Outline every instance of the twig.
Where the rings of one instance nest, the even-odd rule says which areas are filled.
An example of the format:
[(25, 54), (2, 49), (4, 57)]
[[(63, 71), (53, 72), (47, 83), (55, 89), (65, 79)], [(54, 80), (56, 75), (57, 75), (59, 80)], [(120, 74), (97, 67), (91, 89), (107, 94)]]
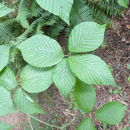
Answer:
[(69, 122), (71, 123), (68, 123), (64, 126), (60, 128), (63, 129), (70, 125), (74, 122), (75, 118), (75, 117)]
[(72, 124), (75, 119), (75, 117), (68, 123), (64, 126), (61, 127), (47, 123), (47, 122), (42, 121), (39, 119), (31, 115), (29, 115), (29, 117), (34, 119), (40, 122), (41, 123), (42, 123), (53, 128), (56, 128), (62, 130), (68, 126)]
[(31, 130), (34, 130), (32, 125), (30, 115), (28, 115), (28, 119)]
[(106, 130), (107, 126), (104, 122), (103, 126), (103, 130)]
[[(123, 66), (130, 57), (127, 57), (120, 66)], [(117, 78), (123, 70), (120, 70), (116, 75), (115, 77)]]
[(42, 123), (53, 128), (54, 126), (56, 128), (61, 129), (61, 127), (50, 124), (46, 122), (42, 121), (37, 118), (33, 116), (29, 115), (30, 117), (40, 122), (41, 123)]

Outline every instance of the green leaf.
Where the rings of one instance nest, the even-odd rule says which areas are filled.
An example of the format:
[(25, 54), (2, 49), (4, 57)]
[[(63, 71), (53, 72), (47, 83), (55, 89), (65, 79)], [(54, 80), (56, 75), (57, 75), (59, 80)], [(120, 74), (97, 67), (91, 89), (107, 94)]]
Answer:
[(130, 77), (128, 77), (128, 81), (130, 84)]
[(94, 22), (84, 22), (80, 24), (75, 27), (72, 31), (69, 37), (69, 50), (72, 52), (89, 52), (94, 50), (98, 48), (102, 43), (104, 39), (105, 26), (104, 25), (100, 25)]
[(96, 100), (96, 93), (94, 87), (90, 85), (88, 85), (84, 83), (79, 80), (77, 80), (77, 81), (74, 92), (74, 97), (80, 109), (84, 110), (83, 111), (88, 113), (89, 112), (92, 110), (95, 104)]
[(94, 125), (91, 119), (92, 118), (87, 118), (89, 119), (84, 119), (76, 129), (77, 130), (96, 130), (94, 127)]
[(75, 84), (75, 76), (71, 71), (66, 59), (63, 59), (59, 64), (58, 63), (54, 69), (53, 76), (53, 78), (54, 82), (57, 87), (60, 91), (63, 96), (66, 97), (67, 97), (69, 93), (70, 93), (72, 89)]
[(62, 19), (68, 24), (69, 24), (69, 17), (73, 2), (73, 0), (48, 0), (50, 1), (46, 0), (36, 0), (40, 7), (52, 13), (53, 13), (53, 14), (58, 16)]
[(0, 116), (3, 116), (11, 113), (15, 113), (16, 112), (14, 107), (13, 104), (10, 93), (4, 88), (1, 86), (0, 87)]
[[(24, 28), (29, 28), (30, 24), (29, 26), (29, 21), (27, 20), (31, 17), (32, 17), (33, 14), (32, 13), (30, 9), (34, 1), (31, 1), (31, 3), (29, 5), (27, 0), (22, 0), (20, 1), (19, 2), (18, 7), (18, 11), (17, 9), (18, 13), (16, 19)], [(35, 12), (37, 12), (37, 9), (34, 7)]]
[(86, 5), (86, 1), (82, 0), (74, 0), (74, 3), (72, 7), (70, 15), (70, 19), (71, 27), (73, 27), (81, 23), (81, 22), (90, 21), (94, 21), (92, 15), (91, 11), (88, 5)]
[(110, 102), (102, 106), (95, 114), (96, 118), (103, 122), (104, 123), (109, 124), (111, 125), (120, 123), (125, 114), (125, 112), (127, 108), (127, 107), (117, 102), (113, 101), (114, 102)]
[(2, 122), (0, 122), (0, 130), (12, 130), (13, 126), (11, 125), (6, 124)]
[(30, 114), (35, 114), (42, 113), (43, 115), (44, 112), (40, 106), (36, 103), (34, 102), (32, 98), (27, 95), (21, 88), (20, 88), (16, 90), (13, 96), (14, 102), (17, 108), (21, 110), (23, 113)]
[(128, 70), (130, 70), (130, 64), (128, 64), (127, 67)]
[(41, 92), (49, 88), (52, 83), (53, 83), (52, 76), (52, 69), (46, 68), (36, 68), (32, 66), (28, 65), (23, 69), (23, 70), (20, 75), (20, 77), (22, 88), (28, 92), (32, 93), (36, 93)]
[(9, 54), (10, 46), (6, 44), (4, 45), (0, 45), (0, 71), (8, 64), (9, 56)]
[(108, 67), (106, 63), (97, 56), (90, 54), (86, 54), (84, 55), (80, 55), (70, 56), (68, 59), (70, 67), (73, 73), (82, 81), (88, 84), (103, 85), (111, 85), (115, 86), (116, 84)]
[(4, 87), (5, 89), (10, 90), (14, 89), (17, 85), (17, 82), (14, 74), (13, 71), (6, 67), (6, 68), (1, 71), (0, 76), (0, 86)]
[(123, 7), (126, 8), (128, 8), (129, 2), (129, 0), (117, 0), (118, 4)]
[(13, 9), (11, 9), (0, 3), (0, 17), (1, 17), (5, 16), (13, 11)]
[(56, 43), (58, 42), (52, 39), (47, 36), (43, 35), (36, 35), (26, 40), (18, 47), (22, 52), (23, 57), (25, 60), (26, 61), (30, 64), (37, 67), (49, 67), (54, 65), (60, 62), (64, 56), (62, 50), (62, 49), (58, 43)]

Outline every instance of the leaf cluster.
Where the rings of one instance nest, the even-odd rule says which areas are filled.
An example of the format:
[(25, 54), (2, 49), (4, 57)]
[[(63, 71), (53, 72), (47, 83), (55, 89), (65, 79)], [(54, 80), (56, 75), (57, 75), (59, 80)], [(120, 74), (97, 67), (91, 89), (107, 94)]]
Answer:
[[(105, 25), (101, 25), (95, 22), (94, 15), (99, 16), (94, 13), (91, 5), (96, 3), (100, 6), (105, 9), (102, 3), (104, 1), (90, 1), (87, 3), (81, 0), (71, 0), (62, 1), (58, 0), (30, 0), (19, 0), (10, 5), (3, 2), (0, 3), (0, 94), (0, 107), (1, 105), (0, 116), (19, 111), (28, 114), (45, 114), (44, 110), (32, 99), (30, 95), (45, 91), (54, 83), (59, 90), (61, 95), (66, 98), (74, 89), (75, 100), (80, 108), (87, 113), (92, 111), (96, 101), (96, 94), (93, 85), (108, 85), (117, 86), (110, 71), (106, 63), (99, 57), (91, 53), (95, 50), (100, 47), (104, 39)], [(101, 121), (108, 124), (115, 124), (120, 122), (125, 112), (126, 108), (124, 105), (116, 102), (112, 102), (105, 105), (96, 112), (95, 116)], [(78, 129), (86, 129), (91, 130), (95, 129), (90, 119), (87, 119), (82, 122)], [(58, 38), (64, 31), (67, 39), (65, 47), (59, 44)], [(115, 114), (116, 118), (111, 119), (112, 114)], [(118, 3), (124, 7), (124, 3)], [(112, 13), (108, 11), (108, 15), (112, 15)], [(89, 126), (83, 126), (87, 122)], [(119, 109), (118, 113), (115, 109)], [(106, 118), (107, 114), (110, 118)], [(81, 1), (81, 3), (77, 3)]]

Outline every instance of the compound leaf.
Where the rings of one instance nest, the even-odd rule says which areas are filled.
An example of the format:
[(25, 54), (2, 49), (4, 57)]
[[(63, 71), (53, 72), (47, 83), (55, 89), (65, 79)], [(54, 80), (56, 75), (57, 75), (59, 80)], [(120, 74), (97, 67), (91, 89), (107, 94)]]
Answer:
[(1, 86), (0, 87), (0, 116), (3, 116), (11, 113), (15, 113), (16, 112), (14, 107), (13, 104), (10, 93), (8, 92), (10, 91), (8, 91), (4, 88)]
[(96, 93), (94, 87), (90, 85), (88, 85), (78, 80), (77, 81), (74, 91), (74, 97), (76, 101), (78, 106), (79, 106), (79, 108), (83, 110), (83, 111), (88, 113), (89, 112), (92, 110), (95, 104), (96, 100)]
[(106, 63), (97, 56), (90, 54), (84, 54), (86, 55), (81, 55), (71, 56), (68, 58), (69, 64), (72, 71), (80, 80), (88, 84), (103, 85), (111, 85), (115, 86), (116, 84), (108, 67)]
[(10, 46), (6, 44), (4, 45), (0, 45), (0, 71), (8, 64), (9, 56), (9, 54)]
[(4, 87), (5, 89), (10, 90), (14, 89), (17, 85), (17, 82), (14, 74), (12, 70), (6, 67), (6, 68), (1, 71), (0, 76), (0, 86)]
[(14, 104), (15, 102), (16, 107), (22, 111), (23, 113), (30, 114), (35, 114), (42, 113), (43, 115), (44, 112), (40, 106), (36, 103), (34, 102), (32, 98), (27, 95), (21, 88), (20, 88), (16, 90), (13, 96)]
[(62, 19), (68, 24), (69, 24), (69, 17), (73, 2), (73, 0), (48, 0), (50, 1), (46, 0), (36, 0), (40, 7), (52, 13), (53, 13), (53, 14), (58, 16)]
[(18, 48), (22, 51), (22, 53), (24, 60), (28, 62), (30, 64), (37, 67), (49, 67), (54, 65), (60, 62), (64, 56), (63, 51), (62, 53), (62, 48), (60, 46), (57, 42), (58, 41), (56, 41), (52, 39), (47, 36), (43, 35), (36, 35), (26, 40), (22, 43), (20, 45)]
[(52, 69), (44, 68), (38, 68), (28, 65), (23, 69), (23, 70), (20, 75), (20, 77), (22, 88), (28, 92), (32, 93), (36, 93), (41, 92), (49, 88), (52, 83), (53, 83), (52, 76)]
[(69, 37), (69, 50), (72, 52), (89, 52), (94, 50), (98, 48), (102, 43), (104, 39), (105, 26), (104, 25), (100, 25), (94, 22), (85, 22), (81, 23), (74, 28), (71, 33)]
[(0, 3), (0, 17), (2, 17), (12, 12), (14, 10), (12, 9), (11, 9)]
[(91, 118), (87, 118), (89, 119), (84, 119), (77, 128), (76, 130), (96, 130), (92, 121)]
[(63, 59), (59, 64), (58, 63), (54, 69), (53, 75), (53, 79), (56, 86), (60, 91), (63, 96), (66, 97), (67, 97), (67, 96), (71, 91), (73, 87), (75, 84), (75, 80), (76, 80), (75, 76), (70, 69), (70, 68), (66, 59)]
[(122, 104), (121, 104), (117, 102), (113, 101), (114, 102), (110, 102), (102, 106), (95, 114), (95, 115), (97, 118), (98, 119), (103, 122), (107, 124), (110, 124), (111, 125), (120, 123), (125, 114), (125, 112), (127, 108), (127, 107)]

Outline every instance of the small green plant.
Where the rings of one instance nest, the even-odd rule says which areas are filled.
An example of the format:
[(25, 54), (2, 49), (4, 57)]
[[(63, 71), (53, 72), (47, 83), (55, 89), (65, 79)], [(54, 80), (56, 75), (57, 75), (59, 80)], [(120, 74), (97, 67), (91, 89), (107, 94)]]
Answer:
[[(1, 99), (0, 105), (1, 107), (0, 112), (0, 116), (8, 114), (17, 112), (18, 110), (29, 115), (32, 114), (45, 114), (44, 110), (29, 96), (29, 94), (38, 93), (42, 92), (46, 90), (54, 83), (59, 90), (61, 95), (66, 98), (74, 88), (74, 96), (76, 101), (78, 105), (83, 111), (87, 113), (94, 112), (97, 118), (104, 123), (109, 124), (116, 124), (120, 122), (125, 114), (126, 106), (123, 105), (117, 102), (111, 102), (106, 104), (95, 112), (96, 111), (92, 111), (96, 101), (96, 94), (94, 89), (92, 85), (108, 85), (117, 86), (114, 80), (110, 70), (106, 63), (99, 57), (91, 53), (95, 50), (102, 44), (104, 39), (105, 25), (100, 25), (95, 22), (89, 22), (85, 20), (80, 21), (73, 25), (74, 27), (69, 29), (70, 33), (67, 46), (63, 52), (62, 46), (54, 39), (51, 37), (55, 37), (67, 26), (72, 24), (69, 19), (70, 15), (74, 15), (71, 11), (73, 4), (73, 0), (56, 1), (52, 0), (32, 0), (31, 6), (28, 6), (28, 3), (23, 0), (19, 2), (18, 14), (14, 20), (12, 18), (5, 22), (1, 22), (1, 29), (5, 30), (6, 33), (0, 35), (0, 101)], [(85, 119), (77, 129), (84, 130), (91, 130), (95, 129), (90, 118)], [(13, 23), (20, 23), (25, 30), (22, 34), (17, 29), (12, 33), (6, 28)], [(0, 2), (0, 18), (2, 18), (14, 10), (7, 7)], [(50, 33), (44, 31), (43, 27), (54, 26), (56, 23), (56, 29), (52, 28)], [(38, 17), (30, 24), (28, 20), (30, 17), (31, 21), (34, 17)], [(60, 21), (63, 26), (61, 26), (55, 21)], [(61, 22), (61, 18), (67, 24)], [(51, 34), (50, 37), (45, 34)], [(5, 34), (10, 34), (10, 38), (8, 35)], [(73, 18), (71, 16), (71, 21)], [(60, 27), (58, 29), (58, 24)], [(55, 15), (60, 17), (53, 16)]]
[(87, 5), (91, 12), (92, 16), (96, 22), (101, 23), (99, 24), (110, 23), (111, 21), (111, 17), (115, 17), (120, 16), (125, 9), (128, 8), (129, 0), (87, 0)]
[[(88, 85), (80, 81), (77, 81), (74, 91), (74, 97), (76, 102), (80, 109), (87, 113), (87, 114), (91, 113), (93, 116), (91, 117), (95, 118), (95, 117), (99, 120), (105, 124), (113, 125), (114, 124), (118, 124), (122, 119), (124, 115), (127, 108), (127, 107), (115, 101), (104, 104), (102, 107), (97, 110), (93, 109), (94, 106), (96, 101), (96, 93), (94, 87), (92, 85)], [(86, 120), (85, 118), (77, 128), (77, 130), (95, 130), (94, 125), (91, 118), (87, 118)]]

